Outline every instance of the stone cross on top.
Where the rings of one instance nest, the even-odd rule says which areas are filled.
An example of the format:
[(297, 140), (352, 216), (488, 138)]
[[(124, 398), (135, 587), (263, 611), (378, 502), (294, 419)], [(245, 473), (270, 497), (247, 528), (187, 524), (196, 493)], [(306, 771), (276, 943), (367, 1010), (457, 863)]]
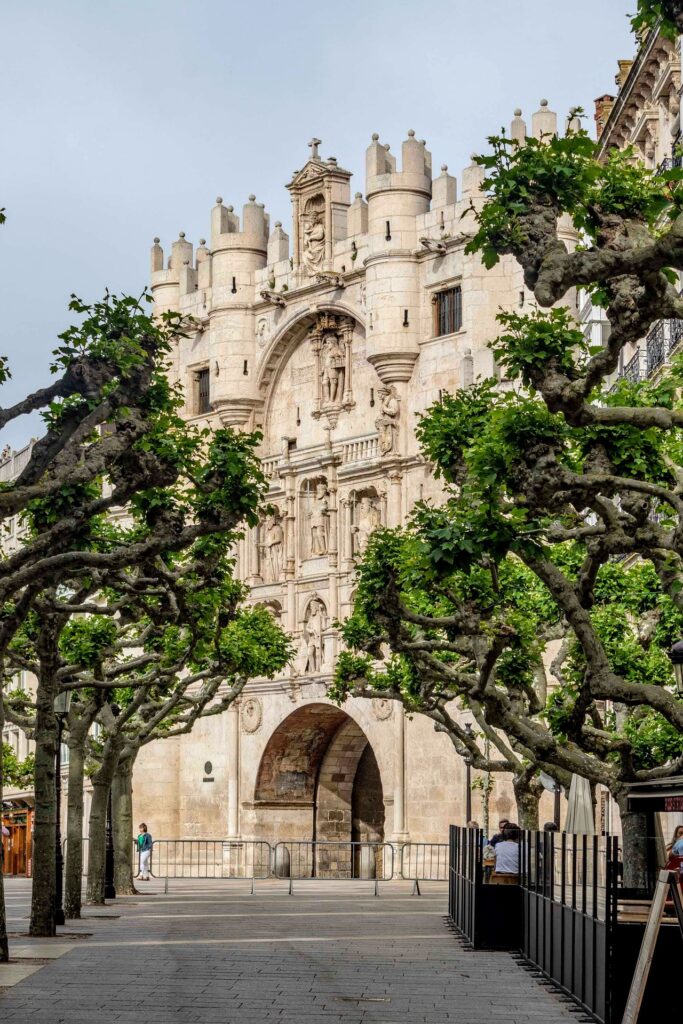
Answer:
[(320, 159), (318, 152), (318, 146), (321, 145), (322, 140), (314, 137), (308, 144), (312, 151), (311, 155), (311, 159), (316, 160)]

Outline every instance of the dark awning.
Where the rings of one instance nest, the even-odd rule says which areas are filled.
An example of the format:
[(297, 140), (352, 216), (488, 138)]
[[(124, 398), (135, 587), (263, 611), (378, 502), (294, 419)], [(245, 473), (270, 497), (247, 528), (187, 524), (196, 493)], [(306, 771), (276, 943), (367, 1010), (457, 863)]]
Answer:
[(629, 810), (636, 811), (660, 811), (683, 812), (683, 776), (673, 776), (645, 782), (633, 783), (627, 796)]

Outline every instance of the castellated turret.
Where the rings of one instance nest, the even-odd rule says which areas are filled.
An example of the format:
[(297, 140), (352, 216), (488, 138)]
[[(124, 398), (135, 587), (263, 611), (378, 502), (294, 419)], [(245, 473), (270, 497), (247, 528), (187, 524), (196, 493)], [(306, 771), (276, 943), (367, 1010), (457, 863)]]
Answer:
[[(432, 193), (431, 156), (423, 142), (416, 139), (414, 130), (410, 130), (402, 146), (401, 167), (397, 172), (395, 159), (388, 145), (379, 142), (379, 135), (374, 135), (366, 153), (366, 187), (368, 206), (368, 252), (365, 260), (367, 301), (373, 312), (373, 330), (369, 340), (367, 356), (385, 385), (409, 381), (419, 352), (418, 342), (421, 330), (419, 268), (414, 252), (418, 245), (417, 218), (428, 212)], [(404, 304), (396, 304), (396, 293), (400, 290)]]
[(175, 310), (193, 316), (198, 328), (192, 340), (182, 340), (175, 355), (174, 368), (185, 388), (187, 415), (218, 414), (221, 424), (238, 426), (246, 424), (258, 402), (255, 367), (255, 331), (254, 327), (255, 273), (266, 265), (269, 243), (269, 216), (253, 194), (243, 207), (241, 223), (232, 206), (225, 206), (219, 196), (211, 213), (210, 249), (202, 238), (193, 260), (193, 248), (182, 231), (173, 246), (167, 267), (163, 265), (164, 256), (158, 238), (154, 242), (151, 255), (151, 287), (155, 302), (155, 311)]

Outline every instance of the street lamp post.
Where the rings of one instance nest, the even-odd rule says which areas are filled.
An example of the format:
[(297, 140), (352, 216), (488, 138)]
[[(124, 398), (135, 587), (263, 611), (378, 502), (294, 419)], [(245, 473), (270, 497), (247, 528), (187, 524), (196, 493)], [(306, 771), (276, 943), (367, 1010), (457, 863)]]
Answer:
[[(112, 811), (112, 785), (110, 784), (108, 795), (106, 815), (105, 838), (105, 866), (104, 899), (116, 899), (116, 890), (114, 882), (114, 851), (113, 834)], [(117, 718), (121, 710), (116, 704), (111, 704), (110, 707), (113, 717)]]
[(68, 714), (71, 700), (71, 691), (62, 691), (55, 697), (53, 705), (57, 723), (57, 744), (55, 762), (55, 802), (56, 806), (55, 825), (55, 881), (53, 907), (53, 918), (55, 926), (62, 926), (66, 923), (63, 906), (63, 883), (64, 861), (62, 849), (61, 830), (61, 771), (62, 765), (61, 754), (63, 727)]
[(682, 639), (673, 644), (669, 652), (669, 657), (672, 663), (674, 672), (676, 687), (676, 691), (679, 696), (683, 696), (683, 639)]
[[(467, 754), (464, 759), (466, 770), (466, 824), (472, 820), (472, 802), (471, 779), (471, 770), (472, 758), (470, 754)], [(468, 738), (472, 738), (472, 726), (469, 722), (463, 727)]]
[(106, 822), (105, 874), (104, 899), (116, 899), (116, 891), (114, 881), (114, 851), (113, 838), (112, 815), (112, 794), (110, 785), (108, 796)]
[(561, 806), (560, 802), (561, 792), (561, 784), (556, 780), (554, 780), (554, 785), (553, 789), (554, 795), (554, 823), (558, 832), (560, 828)]

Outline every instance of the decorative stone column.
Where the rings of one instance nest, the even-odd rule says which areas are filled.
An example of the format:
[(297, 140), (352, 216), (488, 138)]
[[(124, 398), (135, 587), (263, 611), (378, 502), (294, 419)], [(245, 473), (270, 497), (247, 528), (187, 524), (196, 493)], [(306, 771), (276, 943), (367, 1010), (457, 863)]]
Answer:
[(405, 816), (405, 715), (403, 707), (399, 702), (394, 702), (394, 777), (393, 808), (394, 820), (393, 824), (394, 840), (405, 840), (407, 836)]
[(238, 703), (233, 703), (228, 709), (226, 714), (227, 722), (227, 741), (228, 775), (227, 795), (228, 809), (228, 838), (236, 838), (239, 834), (239, 772), (240, 768), (239, 747), (240, 736), (239, 731), (240, 714)]
[(350, 319), (347, 319), (342, 329), (342, 335), (344, 340), (345, 350), (345, 384), (342, 402), (344, 408), (348, 409), (352, 408), (355, 404), (353, 397), (352, 376), (352, 340), (354, 324)]
[(402, 519), (402, 485), (403, 473), (398, 469), (392, 469), (388, 475), (389, 485), (387, 507), (387, 525), (393, 528), (401, 525)]
[(354, 567), (353, 548), (353, 536), (351, 532), (351, 514), (352, 502), (350, 496), (346, 496), (340, 500), (341, 510), (340, 520), (342, 569), (347, 573), (353, 571)]

